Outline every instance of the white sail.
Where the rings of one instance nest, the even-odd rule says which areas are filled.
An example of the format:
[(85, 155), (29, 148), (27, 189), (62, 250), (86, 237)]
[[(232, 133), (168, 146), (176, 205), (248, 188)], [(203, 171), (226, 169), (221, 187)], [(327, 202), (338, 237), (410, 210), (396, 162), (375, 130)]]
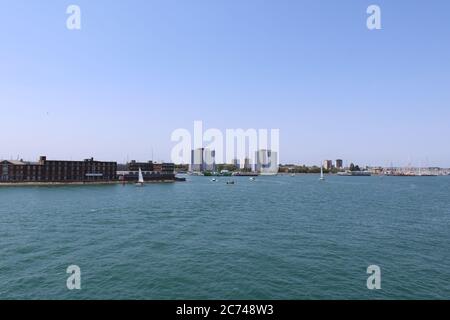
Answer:
[(321, 167), (321, 169), (320, 180), (324, 180), (323, 168), (323, 164)]
[(141, 168), (139, 168), (139, 178), (138, 183), (143, 184), (144, 182), (144, 180)]

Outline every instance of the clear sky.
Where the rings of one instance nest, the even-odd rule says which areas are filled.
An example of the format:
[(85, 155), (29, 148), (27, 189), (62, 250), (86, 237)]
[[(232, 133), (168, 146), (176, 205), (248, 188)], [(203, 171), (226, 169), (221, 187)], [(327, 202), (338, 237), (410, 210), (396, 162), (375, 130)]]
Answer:
[[(429, 165), (450, 166), (450, 0), (347, 1), (255, 0), (114, 0), (44, 0), (40, 1), (0, 0), (0, 158), (22, 158), (33, 161), (41, 154), (50, 158), (77, 159), (93, 156), (102, 160), (150, 159), (153, 148), (155, 160), (170, 160), (170, 151), (175, 144), (169, 140), (172, 131), (178, 128), (193, 130), (194, 120), (202, 120), (206, 128), (280, 128), (281, 162), (317, 164), (323, 159), (342, 159), (365, 165)], [(66, 7), (75, 3), (81, 7), (82, 30), (72, 32), (66, 28)], [(367, 7), (372, 4), (380, 5), (382, 15), (382, 30), (369, 31), (366, 26)]]

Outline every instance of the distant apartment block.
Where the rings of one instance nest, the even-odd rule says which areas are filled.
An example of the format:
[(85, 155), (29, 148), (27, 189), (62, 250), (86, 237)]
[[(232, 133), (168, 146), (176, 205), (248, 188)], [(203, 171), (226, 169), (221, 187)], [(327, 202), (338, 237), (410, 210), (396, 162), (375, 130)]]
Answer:
[(331, 170), (332, 168), (332, 160), (324, 160), (323, 163), (323, 168), (326, 170)]
[(244, 161), (244, 170), (247, 171), (252, 171), (252, 166), (251, 162), (249, 158), (245, 158)]
[(235, 168), (239, 169), (240, 167), (240, 160), (238, 159), (233, 159), (233, 163), (232, 163)]
[(208, 171), (215, 172), (216, 170), (216, 162), (215, 158), (216, 154), (215, 155), (215, 150), (205, 149), (205, 156), (204, 154), (205, 162), (205, 170)]
[(215, 151), (207, 148), (199, 148), (191, 151), (191, 160), (190, 171), (197, 172), (216, 171)]
[(205, 170), (204, 165), (205, 165), (204, 156), (204, 150), (203, 148), (199, 148), (191, 151), (191, 158), (190, 171), (197, 172), (202, 172)]
[(261, 149), (263, 150), (260, 150), (256, 151), (255, 156), (255, 171), (261, 174), (277, 174), (278, 172), (278, 153), (270, 150)]
[(339, 159), (338, 158), (335, 162), (335, 167), (338, 169), (343, 169), (343, 160)]

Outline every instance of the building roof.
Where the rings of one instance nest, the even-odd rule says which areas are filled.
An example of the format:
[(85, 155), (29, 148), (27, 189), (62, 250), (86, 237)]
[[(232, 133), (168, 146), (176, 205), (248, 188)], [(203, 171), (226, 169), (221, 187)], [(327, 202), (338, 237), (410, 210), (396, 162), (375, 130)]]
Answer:
[(0, 158), (0, 163), (5, 162), (7, 162), (14, 165), (40, 165), (40, 163), (39, 162), (35, 162), (15, 160), (1, 160)]
[(26, 163), (22, 161), (16, 160), (0, 160), (0, 162), (6, 162), (10, 163), (14, 165), (26, 165)]

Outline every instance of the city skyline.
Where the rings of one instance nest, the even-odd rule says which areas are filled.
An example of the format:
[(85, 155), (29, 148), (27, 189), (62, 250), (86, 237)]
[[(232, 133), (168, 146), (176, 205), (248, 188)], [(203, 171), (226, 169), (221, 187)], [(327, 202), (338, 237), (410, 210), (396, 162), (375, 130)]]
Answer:
[(8, 1), (0, 13), (0, 107), (2, 122), (0, 129), (0, 158), (34, 160), (43, 153), (54, 159), (84, 159), (92, 155), (100, 159), (124, 162), (127, 156), (131, 159), (170, 161), (171, 133), (180, 127), (191, 130), (194, 120), (203, 120), (206, 127), (220, 129), (275, 128), (280, 130), (280, 163), (301, 163), (318, 166), (324, 159), (337, 159), (371, 166), (429, 166), (450, 167), (450, 151), (444, 147), (450, 134), (449, 120), (450, 46), (448, 41), (450, 30), (446, 25), (449, 3), (445, 1), (395, 1), (375, 1), (382, 11), (382, 30), (368, 30), (366, 25), (368, 1), (350, 1), (343, 3), (308, 1), (259, 2), (251, 0), (238, 4), (226, 1), (167, 2), (163, 1), (135, 1), (130, 4), (77, 0), (82, 12), (82, 30), (70, 30), (66, 28), (68, 2), (32, 3), (25, 1)]
[[(257, 169), (258, 163), (267, 163), (267, 161), (258, 161), (258, 153), (263, 152), (273, 152), (277, 158), (277, 153), (270, 150), (261, 149), (256, 151), (253, 159), (251, 156), (245, 157), (244, 162), (240, 162), (239, 159), (233, 159), (229, 164), (225, 161), (217, 162), (214, 157), (215, 150), (204, 148), (191, 150), (191, 161), (188, 163), (179, 163), (162, 160), (158, 161), (151, 159), (127, 159), (123, 161), (119, 161), (108, 159), (100, 159), (90, 156), (89, 157), (73, 158), (68, 159), (64, 158), (54, 158), (53, 161), (74, 161), (76, 162), (87, 161), (94, 158), (98, 161), (102, 161), (115, 162), (119, 165), (127, 165), (137, 163), (152, 164), (171, 164), (185, 166), (189, 167), (190, 171), (215, 171), (217, 165), (233, 165), (240, 169), (248, 169), (256, 171), (261, 171)], [(278, 166), (291, 166), (322, 167), (327, 170), (332, 169), (348, 169), (352, 164), (360, 166), (362, 168), (399, 168), (408, 169), (431, 168), (450, 169), (450, 166), (435, 166), (426, 164), (416, 165), (409, 163), (406, 165), (397, 165), (392, 162), (388, 165), (370, 165), (362, 164), (351, 160), (333, 159), (335, 160), (325, 159), (318, 163), (309, 164), (300, 162), (279, 162)], [(3, 161), (14, 163), (19, 162), (26, 164), (32, 164), (39, 163), (40, 159), (48, 157), (41, 155), (34, 159), (25, 159), (20, 157), (12, 158), (4, 158), (0, 157), (0, 162)], [(207, 158), (212, 160), (206, 161)]]

